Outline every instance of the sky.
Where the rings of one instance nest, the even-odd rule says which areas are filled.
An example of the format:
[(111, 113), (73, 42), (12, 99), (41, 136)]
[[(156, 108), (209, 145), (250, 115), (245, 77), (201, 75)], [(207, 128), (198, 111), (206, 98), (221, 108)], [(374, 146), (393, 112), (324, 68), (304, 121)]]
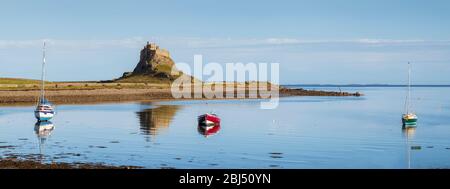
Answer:
[(286, 84), (404, 84), (407, 79), (407, 62), (412, 62), (413, 84), (450, 84), (450, 1), (442, 0), (376, 0), (252, 1), (239, 1), (235, 0), (221, 1), (210, 0), (176, 1), (122, 0), (110, 1), (28, 0), (0, 0), (0, 77), (40, 78), (42, 40), (48, 41), (47, 60), (47, 79), (54, 81), (105, 80), (121, 76), (123, 72), (132, 70), (139, 60), (139, 51), (149, 41), (158, 43), (161, 48), (168, 49), (176, 63), (184, 62), (193, 65), (194, 54), (202, 54), (204, 63), (280, 63), (280, 83)]

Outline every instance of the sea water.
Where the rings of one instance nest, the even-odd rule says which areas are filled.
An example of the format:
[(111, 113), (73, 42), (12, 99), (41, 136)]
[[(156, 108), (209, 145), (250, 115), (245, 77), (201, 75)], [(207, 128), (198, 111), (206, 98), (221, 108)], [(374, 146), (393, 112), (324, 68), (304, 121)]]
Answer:
[[(408, 129), (402, 128), (401, 116), (404, 112), (406, 89), (399, 87), (341, 87), (342, 91), (361, 92), (365, 96), (357, 97), (291, 97), (281, 98), (278, 108), (270, 110), (260, 109), (260, 100), (215, 100), (113, 103), (109, 104), (56, 105), (57, 113), (52, 121), (53, 129), (41, 132), (37, 129), (33, 106), (0, 106), (0, 156), (37, 159), (46, 162), (91, 162), (115, 165), (125, 165), (142, 166), (148, 168), (450, 168), (450, 94), (450, 88), (442, 87), (413, 87), (412, 92), (412, 107), (419, 117), (417, 127)], [(209, 134), (198, 128), (197, 116), (209, 112), (217, 113), (222, 120), (221, 126)], [(335, 87), (317, 87), (308, 88), (337, 91)]]

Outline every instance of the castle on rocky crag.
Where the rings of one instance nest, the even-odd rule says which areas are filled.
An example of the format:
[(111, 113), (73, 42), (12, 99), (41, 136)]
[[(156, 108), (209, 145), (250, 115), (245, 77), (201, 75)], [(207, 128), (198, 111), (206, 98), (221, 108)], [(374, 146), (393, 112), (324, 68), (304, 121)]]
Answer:
[(172, 68), (175, 64), (173, 60), (171, 59), (169, 51), (162, 49), (154, 43), (147, 42), (147, 43), (144, 47), (140, 52), (140, 59), (138, 63), (132, 72), (125, 72), (122, 78), (124, 78), (133, 75), (147, 75), (159, 77), (170, 78), (170, 72)]

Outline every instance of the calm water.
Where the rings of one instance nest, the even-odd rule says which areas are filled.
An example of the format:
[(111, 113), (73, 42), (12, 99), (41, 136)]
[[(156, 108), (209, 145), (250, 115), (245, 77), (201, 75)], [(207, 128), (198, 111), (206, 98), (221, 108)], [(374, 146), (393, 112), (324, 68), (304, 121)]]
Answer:
[[(450, 168), (450, 94), (450, 88), (413, 88), (413, 107), (420, 118), (416, 130), (403, 130), (401, 124), (401, 115), (404, 109), (404, 99), (406, 92), (403, 88), (344, 88), (341, 90), (362, 92), (366, 95), (362, 97), (296, 97), (282, 98), (279, 107), (273, 110), (260, 110), (258, 100), (238, 101), (189, 101), (146, 103), (130, 103), (83, 105), (60, 105), (56, 107), (58, 113), (52, 121), (54, 126), (52, 131), (36, 131), (32, 106), (0, 106), (0, 156), (7, 157), (15, 156), (41, 158), (45, 161), (80, 162), (99, 162), (116, 165), (133, 165), (151, 168), (171, 167), (178, 168), (409, 168)], [(206, 133), (197, 128), (196, 116), (211, 111), (218, 113), (222, 119), (221, 128), (215, 128), (217, 132)], [(319, 88), (323, 89), (339, 90), (335, 88)]]

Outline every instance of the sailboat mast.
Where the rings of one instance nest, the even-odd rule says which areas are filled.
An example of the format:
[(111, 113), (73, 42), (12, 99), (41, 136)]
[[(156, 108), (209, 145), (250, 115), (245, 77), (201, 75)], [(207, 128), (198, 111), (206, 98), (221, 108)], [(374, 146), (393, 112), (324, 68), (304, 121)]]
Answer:
[(45, 62), (46, 64), (45, 55), (45, 48), (46, 44), (44, 40), (43, 47), (43, 57), (41, 79), (42, 84), (41, 87), (41, 103), (45, 98), (45, 89), (44, 91), (45, 83)]
[(409, 61), (408, 63), (408, 96), (407, 100), (408, 98), (407, 105), (407, 112), (409, 115), (410, 111), (409, 113), (410, 109), (410, 105), (411, 91), (411, 65)]

